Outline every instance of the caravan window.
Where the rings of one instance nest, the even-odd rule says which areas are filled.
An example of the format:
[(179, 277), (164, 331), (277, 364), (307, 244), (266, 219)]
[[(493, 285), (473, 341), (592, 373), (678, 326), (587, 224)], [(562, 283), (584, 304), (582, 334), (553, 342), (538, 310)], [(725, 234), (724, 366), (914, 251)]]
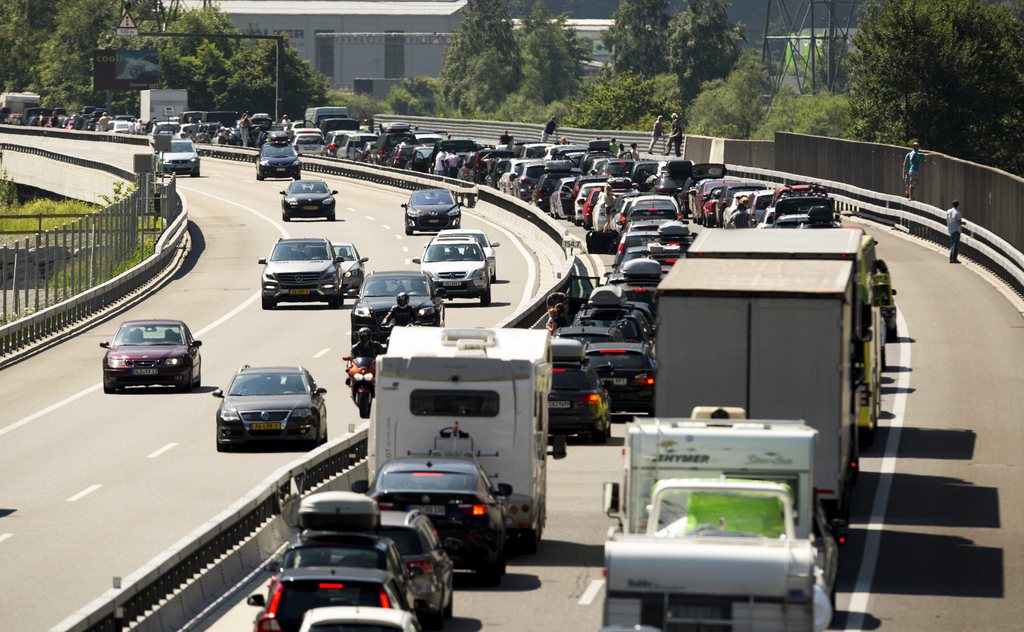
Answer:
[(474, 391), (452, 390), (448, 391), (434, 390), (417, 390), (412, 392), (410, 399), (411, 414), (418, 416), (450, 416), (473, 417), (496, 417), (499, 412), (499, 393), (491, 391)]

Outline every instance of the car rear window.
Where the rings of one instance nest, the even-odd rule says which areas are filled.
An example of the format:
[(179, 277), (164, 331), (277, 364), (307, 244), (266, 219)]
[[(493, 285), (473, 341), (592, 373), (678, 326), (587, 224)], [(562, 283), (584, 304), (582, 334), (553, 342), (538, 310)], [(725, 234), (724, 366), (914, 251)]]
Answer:
[(413, 415), (420, 416), (496, 417), (499, 413), (500, 407), (500, 397), (498, 393), (493, 391), (462, 391), (414, 390), (410, 396), (410, 408)]
[(544, 165), (535, 165), (526, 167), (524, 175), (530, 178), (539, 178), (544, 172)]
[(639, 207), (635, 205), (630, 211), (629, 218), (634, 221), (638, 220), (657, 219), (676, 219), (677, 215), (674, 207)]
[(591, 366), (598, 370), (608, 365), (618, 368), (627, 369), (644, 369), (649, 368), (647, 361), (642, 353), (629, 351), (624, 349), (602, 349), (588, 351), (586, 354)]
[(552, 388), (564, 390), (586, 390), (591, 389), (594, 385), (586, 372), (580, 369), (555, 367), (552, 371)]
[(382, 600), (383, 589), (380, 584), (363, 581), (353, 581), (333, 580), (329, 581), (304, 580), (287, 582), (278, 606), (277, 615), (279, 619), (299, 621), (306, 612), (314, 608), (339, 606), (391, 607), (389, 601), (385, 596)]
[(380, 624), (353, 622), (347, 622), (343, 623), (321, 623), (315, 624), (310, 627), (310, 632), (401, 632), (403, 628), (384, 624)]
[(285, 553), (282, 563), (283, 568), (335, 567), (380, 568), (386, 568), (386, 561), (382, 551), (372, 548), (344, 545), (318, 545), (316, 546), (304, 546), (289, 550)]
[(432, 470), (428, 471), (394, 471), (386, 472), (380, 475), (380, 481), (375, 485), (380, 489), (390, 491), (414, 490), (419, 491), (448, 491), (464, 493), (471, 493), (476, 491), (476, 482), (475, 477), (463, 473), (459, 473)]
[(415, 530), (410, 528), (394, 527), (396, 528), (381, 528), (380, 534), (394, 541), (401, 555), (418, 555), (423, 553), (422, 544)]

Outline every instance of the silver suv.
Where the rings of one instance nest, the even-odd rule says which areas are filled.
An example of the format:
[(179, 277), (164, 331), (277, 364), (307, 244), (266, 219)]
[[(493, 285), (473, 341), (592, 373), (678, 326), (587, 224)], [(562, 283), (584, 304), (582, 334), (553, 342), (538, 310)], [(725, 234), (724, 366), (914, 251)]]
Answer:
[(479, 298), (482, 306), (491, 305), (491, 278), (487, 261), (483, 250), (475, 239), (468, 237), (434, 239), (426, 247), (422, 257), (413, 259), (414, 263), (420, 264), (420, 270), (433, 278), (436, 285), (445, 289), (447, 297)]
[(304, 238), (300, 239), (278, 239), (269, 259), (261, 257), (258, 262), (264, 266), (261, 285), (262, 291), (262, 308), (266, 310), (275, 308), (279, 302), (327, 302), (331, 309), (340, 308), (343, 300), (340, 263), (345, 259), (341, 256), (336, 256), (330, 240), (319, 238)]

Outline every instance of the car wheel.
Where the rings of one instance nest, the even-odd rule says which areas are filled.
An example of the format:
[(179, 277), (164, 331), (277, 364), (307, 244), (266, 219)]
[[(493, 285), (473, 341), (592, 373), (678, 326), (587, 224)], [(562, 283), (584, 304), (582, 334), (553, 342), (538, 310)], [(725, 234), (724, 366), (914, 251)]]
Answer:
[(448, 600), (446, 605), (444, 606), (443, 615), (445, 619), (451, 619), (453, 616), (453, 608), (454, 594), (450, 591), (448, 594)]
[(222, 453), (231, 451), (231, 446), (227, 444), (223, 444), (218, 441), (216, 444), (216, 448), (217, 452)]
[(343, 295), (339, 293), (339, 294), (328, 299), (328, 305), (329, 309), (338, 309), (342, 307), (343, 301)]
[(412, 236), (413, 234), (413, 230), (409, 228), (406, 228), (405, 231), (405, 235), (408, 236)]
[(104, 393), (107, 394), (114, 394), (118, 392), (118, 388), (115, 386), (108, 386), (108, 385), (104, 383), (103, 388)]
[(192, 388), (197, 388), (201, 387), (201, 369), (200, 371), (196, 376), (192, 383)]
[(273, 298), (262, 297), (261, 301), (262, 309), (265, 310), (272, 310), (276, 307), (276, 303)]
[(540, 538), (538, 530), (533, 529), (524, 529), (519, 532), (518, 553), (526, 555), (533, 555), (537, 553)]
[(326, 444), (328, 441), (328, 429), (325, 425), (323, 431), (323, 436), (320, 438), (319, 443), (321, 445)]
[(487, 564), (478, 569), (478, 575), (482, 583), (486, 586), (495, 587), (500, 586), (503, 573), (504, 575), (505, 566), (504, 551), (502, 551), (493, 563)]
[(174, 388), (178, 392), (191, 392), (193, 387), (190, 379), (187, 383), (183, 384), (176, 384)]
[(491, 290), (489, 286), (480, 299), (480, 304), (485, 307), (491, 305)]
[(290, 216), (286, 213), (283, 212), (282, 215), (282, 221), (287, 222), (291, 221), (290, 220)]
[(610, 432), (610, 420), (605, 428), (595, 428), (591, 436), (593, 444), (602, 445), (607, 444)]
[(327, 221), (333, 222), (336, 221), (336, 214), (333, 212), (327, 216)]
[(442, 630), (444, 626), (444, 616), (443, 611), (439, 611), (425, 610), (419, 618), (424, 630), (433, 631)]
[(257, 181), (261, 181), (264, 180), (264, 176), (258, 173), (256, 176)]
[(866, 447), (870, 446), (874, 443), (875, 431), (874, 427), (858, 427), (858, 442), (861, 447)]
[(198, 171), (191, 174), (191, 177), (200, 177), (200, 171), (199, 173)]

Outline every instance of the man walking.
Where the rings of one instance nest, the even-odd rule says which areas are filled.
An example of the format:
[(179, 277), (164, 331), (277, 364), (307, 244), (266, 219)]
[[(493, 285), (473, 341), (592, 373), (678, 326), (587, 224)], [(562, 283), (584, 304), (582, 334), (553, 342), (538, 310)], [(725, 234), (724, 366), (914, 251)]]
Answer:
[(919, 151), (919, 144), (913, 141), (911, 151), (905, 155), (903, 163), (903, 172), (906, 185), (906, 196), (908, 200), (914, 200), (914, 191), (915, 187), (918, 181), (922, 159), (926, 154)]
[(675, 155), (680, 158), (681, 154), (681, 147), (683, 136), (681, 124), (677, 114), (673, 113), (671, 116), (671, 129), (668, 146), (668, 151), (666, 151), (666, 155), (670, 155), (673, 146), (675, 149)]
[(239, 133), (241, 137), (243, 147), (249, 147), (251, 141), (250, 137), (251, 125), (251, 119), (249, 113), (246, 111), (239, 120), (238, 125)]
[(658, 115), (654, 123), (652, 131), (651, 141), (648, 149), (648, 153), (653, 153), (655, 145), (660, 141), (664, 134), (663, 123), (663, 115)]
[(550, 137), (556, 134), (557, 128), (557, 124), (556, 117), (553, 115), (545, 125), (542, 136), (541, 141), (542, 143), (546, 143)]
[(946, 211), (947, 226), (950, 239), (950, 246), (949, 259), (950, 263), (959, 263), (958, 258), (958, 248), (964, 224), (963, 215), (959, 208), (959, 200), (953, 200), (951, 208)]

